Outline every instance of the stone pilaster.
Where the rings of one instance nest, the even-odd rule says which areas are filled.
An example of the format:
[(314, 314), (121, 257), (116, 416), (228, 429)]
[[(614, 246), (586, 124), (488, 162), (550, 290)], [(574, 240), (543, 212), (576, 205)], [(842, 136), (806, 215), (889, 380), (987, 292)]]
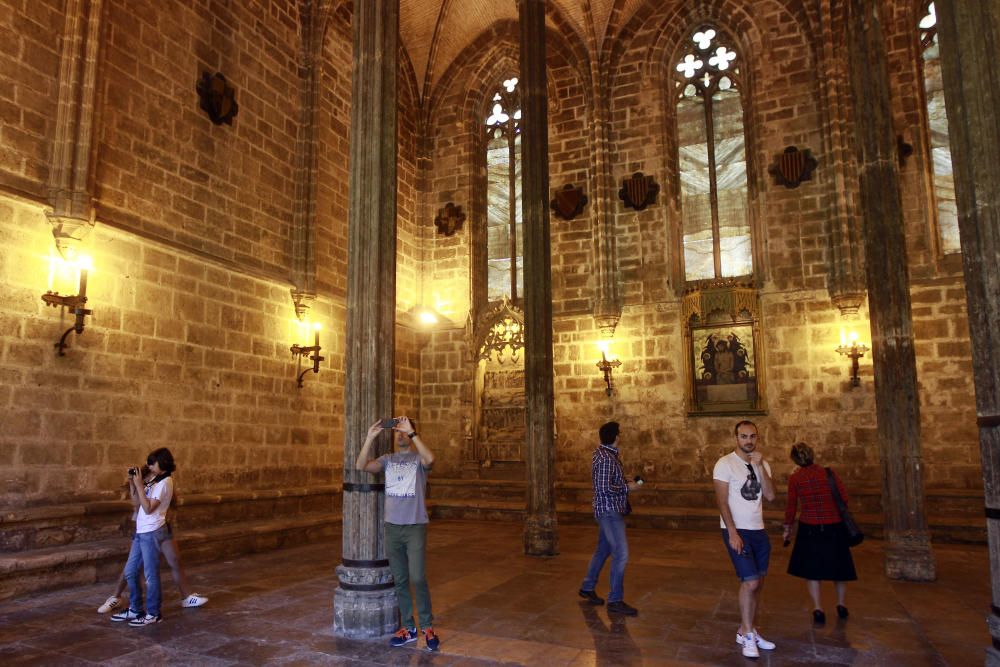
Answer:
[(996, 49), (1000, 39), (1000, 0), (982, 0), (978, 2), (939, 0), (936, 4), (945, 96), (948, 112), (950, 145), (953, 160), (965, 278), (983, 472), (991, 573), (992, 609), (987, 622), (993, 645), (987, 650), (986, 665), (1000, 666), (1000, 329), (996, 326), (1000, 318), (1000, 171), (995, 157), (1000, 153), (1000, 118), (996, 113), (1000, 100), (1000, 73), (996, 66)]
[[(374, 637), (391, 633), (397, 625), (398, 612), (383, 542), (384, 485), (379, 477), (353, 469), (368, 427), (374, 419), (393, 414), (396, 239), (397, 80), (399, 0), (370, 0), (354, 4), (354, 38), (349, 205), (348, 289), (347, 306), (342, 564), (337, 568), (339, 583), (334, 595), (334, 631), (346, 637)], [(378, 442), (379, 454), (391, 447), (386, 434)]]
[(829, 193), (829, 243), (832, 257), (828, 287), (832, 303), (846, 316), (854, 317), (865, 298), (865, 283), (861, 223), (855, 196), (858, 186), (856, 178), (857, 164), (849, 129), (850, 82), (848, 76), (847, 36), (844, 30), (846, 7), (839, 3), (823, 3), (822, 34), (819, 66), (824, 75), (820, 77), (820, 89), (826, 104), (820, 105), (826, 130), (824, 137), (827, 169), (823, 178)]
[(522, 93), (522, 198), (524, 250), (525, 372), (527, 443), (527, 509), (524, 538), (525, 553), (532, 555), (553, 555), (559, 552), (554, 490), (554, 433), (550, 235), (548, 210), (549, 188), (548, 170), (545, 5), (544, 0), (519, 0), (521, 89)]
[(908, 272), (895, 137), (892, 126), (884, 36), (879, 15), (879, 3), (865, 0), (849, 0), (850, 61), (857, 139), (861, 154), (860, 187), (864, 245), (866, 257), (879, 257), (879, 262), (865, 262), (871, 324), (878, 435), (883, 472), (883, 502), (887, 543), (885, 568), (889, 578), (928, 582), (936, 577), (926, 518), (920, 448), (920, 415)]
[(68, 0), (65, 9), (65, 20), (59, 74), (59, 92), (56, 111), (56, 124), (49, 187), (49, 203), (53, 210), (47, 213), (58, 250), (67, 259), (74, 255), (80, 243), (95, 225), (94, 211), (91, 187), (91, 159), (99, 54), (103, 24), (104, 0)]
[(292, 262), (290, 278), (294, 287), (291, 292), (297, 315), (301, 320), (315, 298), (316, 291), (315, 256), (316, 176), (318, 132), (317, 113), (318, 106), (321, 58), (329, 11), (328, 4), (313, 1), (303, 3), (300, 15), (302, 38), (300, 53), (300, 108), (295, 160), (295, 199), (292, 229)]

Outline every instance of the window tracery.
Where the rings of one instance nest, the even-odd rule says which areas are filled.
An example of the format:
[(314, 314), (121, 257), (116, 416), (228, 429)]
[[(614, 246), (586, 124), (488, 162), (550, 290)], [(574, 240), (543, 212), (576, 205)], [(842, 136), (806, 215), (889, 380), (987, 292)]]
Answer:
[(713, 26), (705, 24), (693, 33), (675, 67), (676, 119), (684, 268), (685, 278), (688, 282), (745, 276), (753, 274), (748, 194), (746, 143), (741, 92), (740, 58), (732, 43)]

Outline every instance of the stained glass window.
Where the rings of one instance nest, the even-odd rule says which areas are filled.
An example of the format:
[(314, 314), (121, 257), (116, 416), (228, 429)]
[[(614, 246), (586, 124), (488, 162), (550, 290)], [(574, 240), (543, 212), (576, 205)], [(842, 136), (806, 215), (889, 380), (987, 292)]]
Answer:
[(933, 189), (937, 212), (937, 224), (942, 253), (960, 252), (957, 210), (947, 116), (945, 105), (934, 2), (929, 2), (919, 25), (922, 48), (923, 72), (930, 154), (933, 171)]
[(516, 302), (523, 289), (521, 182), (521, 112), (516, 77), (505, 81), (493, 97), (489, 115), (485, 120), (487, 180), (487, 287), (488, 300), (493, 301), (505, 296)]
[(746, 147), (742, 102), (739, 90), (740, 72), (738, 55), (717, 30), (710, 26), (703, 26), (692, 35), (687, 48), (676, 65), (677, 131), (685, 274), (686, 280), (690, 281), (750, 275), (753, 271), (748, 202)]

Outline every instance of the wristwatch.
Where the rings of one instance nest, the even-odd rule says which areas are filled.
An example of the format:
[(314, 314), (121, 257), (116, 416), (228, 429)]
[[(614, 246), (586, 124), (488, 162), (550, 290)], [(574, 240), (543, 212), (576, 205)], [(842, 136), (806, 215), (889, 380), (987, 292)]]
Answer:
[(407, 435), (408, 438), (412, 439), (418, 435), (417, 431), (413, 431), (408, 434)]

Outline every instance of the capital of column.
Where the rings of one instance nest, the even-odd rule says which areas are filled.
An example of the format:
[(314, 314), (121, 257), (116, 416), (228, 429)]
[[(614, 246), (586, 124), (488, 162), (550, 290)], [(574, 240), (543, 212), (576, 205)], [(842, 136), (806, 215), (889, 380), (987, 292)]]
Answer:
[(47, 211), (46, 216), (52, 226), (52, 231), (57, 249), (62, 257), (67, 260), (74, 259), (83, 240), (96, 225), (95, 211), (90, 196), (84, 192), (53, 192), (50, 196), (50, 202), (53, 207), (53, 211)]

